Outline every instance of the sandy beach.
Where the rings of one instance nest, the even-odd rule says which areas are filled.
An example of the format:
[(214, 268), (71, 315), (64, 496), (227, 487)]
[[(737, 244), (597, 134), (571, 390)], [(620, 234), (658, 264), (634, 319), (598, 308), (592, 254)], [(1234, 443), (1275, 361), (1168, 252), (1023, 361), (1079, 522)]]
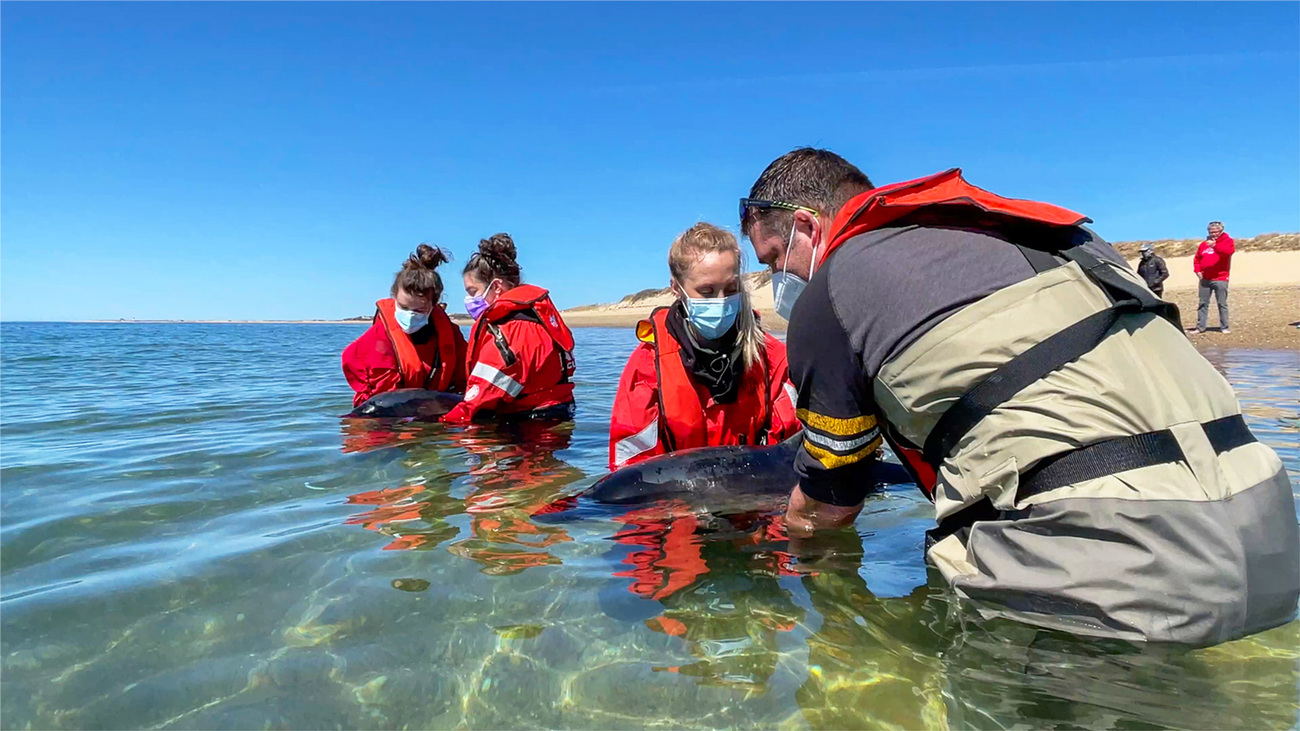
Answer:
[[(1198, 346), (1226, 346), (1300, 350), (1300, 329), (1294, 326), (1300, 319), (1300, 250), (1276, 251), (1252, 251), (1247, 247), (1255, 240), (1247, 239), (1233, 260), (1230, 293), (1231, 333), (1219, 333), (1216, 305), (1211, 304), (1208, 331), (1202, 334), (1188, 333)], [(674, 297), (664, 290), (646, 290), (614, 303), (578, 307), (563, 311), (566, 322), (573, 327), (632, 328), (656, 308), (672, 304)], [(1184, 327), (1195, 327), (1198, 289), (1191, 256), (1166, 257), (1170, 277), (1166, 284), (1165, 298), (1179, 306)], [(785, 332), (786, 322), (774, 312), (769, 273), (764, 271), (747, 274), (746, 280), (765, 326), (773, 332)], [(204, 324), (283, 324), (368, 325), (370, 320), (144, 320), (120, 319), (84, 321), (98, 323), (163, 324), (185, 322)], [(1157, 242), (1157, 252), (1168, 249), (1172, 254), (1188, 251), (1188, 241)], [(457, 325), (468, 326), (473, 323), (464, 314), (452, 314), (451, 318)], [(1136, 251), (1137, 241), (1116, 245), (1125, 255)], [(1288, 234), (1283, 246), (1296, 246), (1296, 234)], [(1130, 259), (1130, 266), (1136, 267), (1137, 259)]]
[[(1300, 320), (1300, 251), (1245, 251), (1233, 257), (1229, 302), (1232, 328), (1228, 335), (1217, 331), (1217, 307), (1211, 302), (1210, 330), (1203, 334), (1188, 334), (1198, 346), (1225, 346), (1300, 350), (1300, 331), (1293, 324)], [(633, 327), (656, 307), (672, 304), (673, 296), (663, 291), (638, 297), (632, 296), (616, 303), (575, 308), (564, 312), (565, 321), (574, 327)], [(1190, 255), (1165, 259), (1170, 272), (1165, 297), (1179, 306), (1185, 327), (1195, 325), (1198, 291)], [(783, 332), (787, 324), (772, 310), (772, 293), (767, 273), (760, 272), (747, 275), (755, 304), (766, 326), (772, 331)]]

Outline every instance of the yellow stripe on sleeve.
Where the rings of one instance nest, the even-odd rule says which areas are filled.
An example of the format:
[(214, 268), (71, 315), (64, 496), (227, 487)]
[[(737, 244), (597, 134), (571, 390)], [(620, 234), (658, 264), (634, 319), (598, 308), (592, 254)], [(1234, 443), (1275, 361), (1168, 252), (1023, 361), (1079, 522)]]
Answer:
[(876, 419), (874, 415), (867, 415), (850, 418), (840, 418), (827, 416), (812, 412), (807, 409), (798, 409), (797, 414), (798, 419), (808, 426), (826, 433), (838, 436), (848, 436), (865, 432), (876, 426)]
[(827, 469), (833, 469), (858, 462), (872, 454), (881, 444), (882, 438), (878, 437), (861, 449), (847, 455), (839, 455), (816, 446), (805, 439), (803, 446), (806, 451)]

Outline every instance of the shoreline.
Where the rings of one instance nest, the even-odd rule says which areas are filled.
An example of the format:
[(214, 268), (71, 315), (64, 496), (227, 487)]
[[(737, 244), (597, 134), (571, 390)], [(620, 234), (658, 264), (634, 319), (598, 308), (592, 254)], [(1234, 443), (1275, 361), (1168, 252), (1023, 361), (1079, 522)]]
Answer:
[[(1285, 285), (1230, 285), (1229, 296), (1231, 332), (1227, 334), (1218, 332), (1217, 306), (1211, 302), (1207, 330), (1204, 334), (1187, 333), (1197, 347), (1233, 347), (1300, 351), (1300, 329), (1293, 325), (1300, 320), (1300, 284)], [(639, 321), (647, 317), (655, 305), (597, 310), (590, 309), (561, 313), (572, 328), (602, 327), (633, 329)], [(1184, 328), (1195, 326), (1198, 295), (1197, 288), (1175, 287), (1165, 292), (1165, 299), (1178, 305)], [(786, 322), (773, 312), (760, 307), (759, 312), (768, 331), (781, 333), (786, 331)]]
[[(1216, 306), (1212, 305), (1207, 332), (1187, 334), (1197, 347), (1231, 347), (1300, 350), (1300, 329), (1294, 326), (1300, 317), (1300, 251), (1245, 251), (1234, 258), (1229, 298), (1232, 329), (1227, 335), (1218, 331)], [(616, 303), (584, 306), (561, 311), (566, 323), (572, 328), (599, 328), (632, 329), (657, 307), (671, 304), (673, 297), (665, 292), (651, 293), (634, 304)], [(1199, 285), (1191, 271), (1191, 256), (1166, 258), (1170, 275), (1164, 297), (1180, 307), (1184, 327), (1195, 325)], [(363, 320), (253, 320), (245, 319), (223, 320), (104, 319), (72, 321), (81, 324), (261, 324), (342, 325), (370, 326), (368, 318)], [(753, 290), (752, 301), (768, 331), (784, 334), (787, 323), (773, 311), (770, 287), (760, 286)], [(463, 327), (473, 324), (464, 314), (450, 314), (453, 323)]]
[[(1187, 333), (1197, 347), (1233, 347), (1300, 351), (1300, 329), (1294, 325), (1300, 321), (1300, 283), (1286, 285), (1232, 286), (1229, 291), (1231, 332), (1226, 334), (1218, 331), (1217, 306), (1211, 303), (1206, 333)], [(571, 328), (593, 328), (632, 329), (660, 303), (649, 303), (643, 306), (580, 310), (561, 313)], [(350, 325), (368, 327), (371, 321), (351, 320), (91, 320), (69, 321), (75, 324), (123, 325), (210, 324), (223, 325)], [(1165, 291), (1165, 299), (1179, 306), (1185, 328), (1195, 326), (1198, 290), (1182, 286)], [(769, 309), (760, 306), (759, 312), (767, 330), (778, 334), (786, 332), (786, 322)], [(466, 326), (465, 318), (453, 318), (457, 325)], [(22, 321), (8, 321), (9, 325)]]
[[(1300, 320), (1300, 252), (1291, 241), (1284, 249), (1242, 250), (1233, 258), (1229, 294), (1231, 333), (1218, 332), (1216, 304), (1211, 303), (1207, 332), (1187, 334), (1198, 348), (1227, 346), (1248, 348), (1300, 350), (1300, 330), (1293, 325)], [(633, 328), (656, 307), (671, 304), (674, 299), (665, 289), (631, 295), (620, 302), (585, 306), (563, 311), (562, 315), (571, 327)], [(1184, 327), (1196, 325), (1199, 283), (1193, 272), (1192, 255), (1165, 257), (1170, 274), (1163, 297), (1179, 307)], [(774, 313), (771, 287), (751, 285), (751, 301), (769, 332), (786, 332), (786, 322)], [(1129, 259), (1129, 266), (1136, 270), (1137, 259)], [(1286, 234), (1286, 238), (1294, 239), (1296, 234)], [(1135, 250), (1137, 242), (1127, 248)]]

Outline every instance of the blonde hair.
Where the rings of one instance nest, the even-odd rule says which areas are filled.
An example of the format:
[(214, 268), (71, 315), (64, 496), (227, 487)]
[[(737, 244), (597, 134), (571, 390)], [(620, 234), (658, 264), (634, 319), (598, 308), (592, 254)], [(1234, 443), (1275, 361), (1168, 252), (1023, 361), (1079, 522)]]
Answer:
[(668, 260), (671, 276), (681, 287), (685, 276), (702, 257), (709, 253), (733, 253), (736, 258), (736, 272), (741, 298), (740, 310), (736, 317), (737, 338), (746, 371), (761, 360), (764, 349), (765, 332), (754, 314), (749, 291), (743, 276), (743, 252), (735, 236), (729, 232), (712, 224), (700, 222), (676, 237), (669, 250)]

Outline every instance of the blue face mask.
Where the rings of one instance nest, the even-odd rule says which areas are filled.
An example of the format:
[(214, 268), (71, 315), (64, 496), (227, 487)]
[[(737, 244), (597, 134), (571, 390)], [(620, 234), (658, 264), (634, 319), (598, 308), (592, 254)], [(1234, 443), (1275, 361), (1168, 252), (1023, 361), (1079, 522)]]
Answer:
[(741, 295), (739, 293), (720, 298), (685, 298), (688, 320), (700, 335), (709, 340), (718, 340), (733, 327), (741, 306)]
[(395, 318), (399, 326), (405, 333), (410, 334), (417, 332), (428, 324), (430, 315), (426, 313), (423, 313), (407, 310), (400, 307), (395, 307)]
[[(789, 251), (792, 247), (795, 228), (792, 224), (789, 242), (783, 264), (783, 270), (772, 275), (771, 281), (774, 297), (774, 308), (779, 316), (788, 321), (791, 315), (795, 303), (802, 293), (808, 282), (801, 277), (786, 271), (789, 261)], [(816, 248), (814, 245), (812, 261), (814, 266), (816, 262)]]

